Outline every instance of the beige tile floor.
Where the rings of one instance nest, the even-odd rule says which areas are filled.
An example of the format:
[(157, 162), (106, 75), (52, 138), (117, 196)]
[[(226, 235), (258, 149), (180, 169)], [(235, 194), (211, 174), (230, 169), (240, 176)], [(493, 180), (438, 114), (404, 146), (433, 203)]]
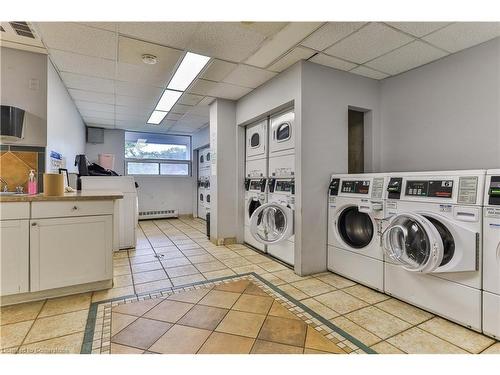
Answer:
[(333, 273), (323, 273), (305, 277), (299, 276), (283, 265), (243, 245), (216, 246), (207, 240), (204, 234), (205, 223), (198, 219), (182, 218), (154, 221), (142, 221), (138, 230), (137, 247), (132, 250), (117, 252), (114, 256), (114, 288), (107, 290), (0, 308), (0, 350), (5, 353), (80, 353), (88, 312), (91, 303), (129, 295), (145, 293), (207, 280), (249, 272), (254, 272), (379, 353), (500, 353), (499, 342), (383, 294), (379, 293)]

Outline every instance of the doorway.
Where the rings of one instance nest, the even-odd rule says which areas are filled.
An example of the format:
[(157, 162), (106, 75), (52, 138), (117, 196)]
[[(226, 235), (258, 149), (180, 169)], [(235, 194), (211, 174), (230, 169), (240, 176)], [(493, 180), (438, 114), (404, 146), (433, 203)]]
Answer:
[(365, 169), (364, 162), (364, 140), (365, 136), (364, 121), (364, 112), (349, 109), (348, 112), (348, 173), (364, 173)]

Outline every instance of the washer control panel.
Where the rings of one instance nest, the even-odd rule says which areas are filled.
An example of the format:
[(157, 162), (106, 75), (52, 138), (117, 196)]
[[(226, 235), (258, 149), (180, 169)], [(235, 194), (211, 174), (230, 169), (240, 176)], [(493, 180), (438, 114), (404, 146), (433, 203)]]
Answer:
[(453, 180), (407, 180), (405, 194), (406, 196), (425, 197), (450, 198), (452, 197), (453, 189)]
[(488, 192), (489, 197), (488, 202), (489, 205), (499, 205), (500, 207), (500, 176), (492, 176)]
[(353, 180), (347, 181), (343, 180), (342, 183), (341, 188), (341, 192), (344, 193), (363, 194), (367, 194), (369, 193), (370, 185), (370, 181), (368, 180)]

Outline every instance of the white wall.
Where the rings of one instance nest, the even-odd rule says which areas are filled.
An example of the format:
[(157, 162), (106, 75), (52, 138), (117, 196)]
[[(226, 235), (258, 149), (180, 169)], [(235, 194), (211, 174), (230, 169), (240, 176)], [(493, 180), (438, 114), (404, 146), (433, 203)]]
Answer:
[[(194, 197), (193, 192), (193, 177), (183, 177), (135, 176), (135, 180), (139, 185), (138, 193), (139, 201), (139, 211), (177, 209), (180, 214), (192, 214)], [(115, 154), (115, 171), (122, 175), (124, 174), (125, 156), (125, 131), (118, 129), (104, 129), (104, 143), (100, 144), (93, 144), (87, 143), (85, 152), (90, 162), (97, 162), (99, 153), (110, 153)]]
[(500, 161), (500, 38), (493, 40), (392, 78), (381, 81), (381, 116), (382, 130), (381, 153), (381, 171), (409, 171), (484, 168), (499, 168)]
[(205, 146), (209, 145), (210, 141), (209, 136), (210, 138), (210, 130), (209, 126), (205, 126), (205, 127), (199, 130), (195, 133), (192, 136), (192, 149), (195, 150)]
[[(1, 79), (0, 80), (0, 104), (5, 105), (13, 106), (26, 110), (25, 117), (24, 139), (10, 144), (46, 147), (47, 141), (47, 55), (1, 47), (0, 52)], [(32, 79), (38, 80), (38, 88), (30, 88), (29, 84)]]
[(50, 173), (50, 152), (55, 151), (62, 154), (66, 161), (66, 167), (69, 172), (77, 172), (76, 167), (74, 165), (75, 155), (85, 153), (85, 126), (81, 117), (73, 101), (61, 80), (57, 72), (49, 60), (47, 70), (47, 141), (46, 168)]
[[(346, 173), (348, 168), (348, 109), (353, 107), (367, 111), (365, 115), (365, 128), (368, 134), (379, 134), (379, 83), (374, 80), (358, 76), (309, 62), (303, 62), (301, 78), (301, 125), (299, 129), (296, 149), (297, 177), (296, 203), (298, 200), (302, 208), (296, 227), (299, 233), (295, 241), (300, 243), (302, 251), (296, 253), (296, 261), (301, 265), (301, 273), (306, 274), (326, 270), (327, 246), (327, 193), (330, 175), (334, 173)], [(367, 137), (367, 146), (378, 140), (373, 137)], [(377, 160), (377, 155), (370, 155), (368, 166), (372, 165), (372, 160)]]

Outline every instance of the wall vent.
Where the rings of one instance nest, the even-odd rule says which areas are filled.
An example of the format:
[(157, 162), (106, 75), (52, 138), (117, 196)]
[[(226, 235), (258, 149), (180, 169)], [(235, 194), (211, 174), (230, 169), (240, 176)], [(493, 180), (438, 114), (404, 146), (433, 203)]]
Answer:
[(178, 217), (178, 211), (176, 210), (154, 210), (150, 211), (143, 211), (139, 212), (139, 220), (155, 219), (162, 218), (169, 218)]
[(30, 38), (35, 39), (35, 36), (29, 25), (25, 22), (21, 21), (16, 21), (12, 22), (9, 22), (9, 23), (17, 35)]

